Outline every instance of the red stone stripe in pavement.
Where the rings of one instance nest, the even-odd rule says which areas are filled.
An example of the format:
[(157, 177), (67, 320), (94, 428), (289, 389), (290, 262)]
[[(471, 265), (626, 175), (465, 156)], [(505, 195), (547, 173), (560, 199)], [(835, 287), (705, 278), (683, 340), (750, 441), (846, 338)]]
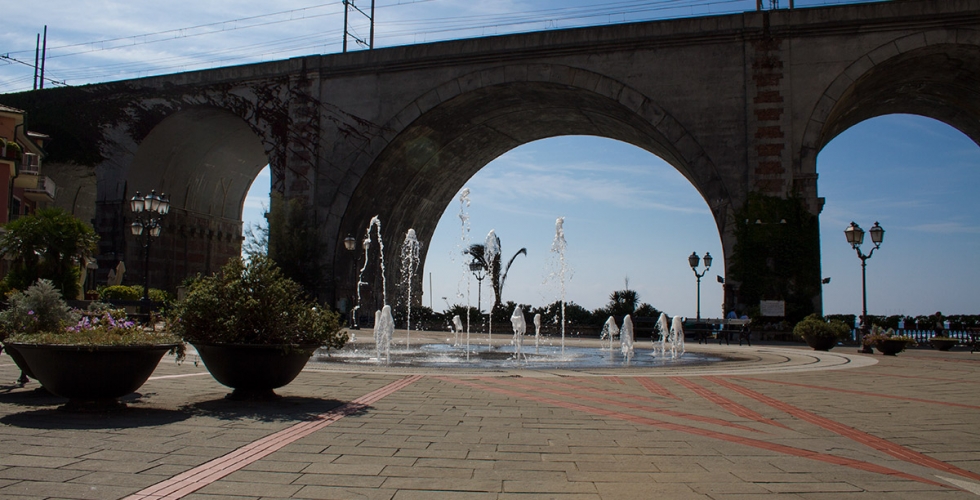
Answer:
[(736, 377), (737, 379), (792, 386), (851, 394), (859, 395), (869, 397), (876, 397), (914, 402), (940, 405), (980, 410), (980, 406), (959, 403), (925, 399), (861, 391), (832, 387), (803, 384), (783, 381), (762, 379), (751, 377)]
[(625, 383), (620, 377), (616, 376), (603, 376), (604, 379), (614, 383), (625, 385)]
[(658, 383), (648, 378), (640, 377), (636, 377), (635, 380), (642, 386), (652, 393), (661, 396), (671, 398), (677, 400), (681, 399), (675, 395)]
[(422, 376), (417, 375), (407, 377), (364, 395), (329, 412), (320, 415), (309, 421), (302, 422), (249, 444), (218, 458), (187, 471), (170, 479), (149, 487), (125, 498), (124, 500), (175, 500), (194, 492), (274, 452), (339, 420), (345, 416), (352, 414), (377, 401), (419, 380)]
[[(605, 405), (650, 412), (726, 427), (757, 433), (762, 431), (745, 426), (729, 422), (725, 420), (656, 407), (628, 402), (624, 402), (603, 398), (592, 397), (581, 394), (581, 390), (588, 389), (569, 384), (541, 379), (535, 379), (533, 383), (516, 380), (508, 380), (481, 378), (481, 380), (488, 381), (492, 380), (494, 383), (519, 387), (535, 391), (592, 402)], [(573, 392), (542, 388), (545, 384), (556, 387), (564, 387)], [(611, 391), (605, 391), (611, 395), (621, 395), (625, 397), (631, 397), (627, 394), (617, 393)]]
[(772, 419), (766, 417), (752, 410), (716, 393), (684, 377), (671, 377), (671, 380), (689, 389), (699, 396), (723, 408), (734, 415), (765, 424), (777, 426), (786, 429), (790, 429), (785, 425)]
[(704, 377), (711, 381), (787, 413), (799, 419), (826, 429), (904, 461), (980, 481), (980, 474), (965, 470), (915, 451), (909, 449), (897, 444), (796, 407), (718, 377)]
[[(917, 482), (947, 489), (955, 489), (948, 485), (872, 463), (764, 441), (737, 435), (732, 435), (700, 428), (657, 420), (651, 418), (617, 412), (604, 408), (598, 408), (565, 401), (548, 398), (464, 380), (452, 380), (441, 376), (440, 379), (470, 386), (477, 389), (500, 394), (520, 399), (524, 399), (591, 414), (614, 418), (668, 430), (721, 440), (765, 450), (842, 466)], [(501, 383), (499, 379), (483, 379), (487, 382)]]

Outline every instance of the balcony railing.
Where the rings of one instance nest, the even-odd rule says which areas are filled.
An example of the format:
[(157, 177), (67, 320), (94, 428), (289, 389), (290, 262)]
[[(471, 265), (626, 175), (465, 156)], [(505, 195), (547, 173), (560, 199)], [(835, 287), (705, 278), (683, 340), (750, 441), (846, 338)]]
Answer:
[(25, 190), (25, 197), (36, 202), (50, 202), (54, 200), (56, 191), (56, 185), (49, 177), (43, 176), (39, 176), (36, 188), (28, 189)]

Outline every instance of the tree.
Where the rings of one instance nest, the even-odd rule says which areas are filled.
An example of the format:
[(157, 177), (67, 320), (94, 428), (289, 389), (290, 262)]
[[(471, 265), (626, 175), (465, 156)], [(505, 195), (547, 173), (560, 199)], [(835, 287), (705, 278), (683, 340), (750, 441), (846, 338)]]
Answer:
[(511, 266), (518, 255), (527, 255), (526, 248), (522, 248), (513, 255), (501, 272), (501, 264), (500, 239), (492, 231), (488, 237), (489, 246), (498, 250), (488, 255), (488, 245), (482, 244), (473, 244), (467, 249), (463, 250), (463, 253), (472, 257), (473, 261), (479, 263), (487, 273), (494, 292), (494, 304), (491, 309), (501, 306), (501, 297), (507, 275)]
[[(634, 313), (639, 303), (639, 296), (637, 292), (629, 288), (629, 280), (628, 277), (624, 279), (625, 284), (624, 289), (615, 291), (610, 294), (610, 300), (605, 309), (609, 315), (621, 319), (626, 315)], [(601, 320), (605, 321), (605, 317)]]
[(4, 278), (4, 283), (10, 288), (25, 290), (39, 279), (50, 280), (66, 299), (74, 299), (79, 291), (80, 264), (84, 258), (94, 254), (98, 238), (93, 229), (59, 207), (39, 210), (36, 214), (21, 217), (5, 225), (6, 232), (0, 237), (0, 252), (12, 260), (10, 271)]

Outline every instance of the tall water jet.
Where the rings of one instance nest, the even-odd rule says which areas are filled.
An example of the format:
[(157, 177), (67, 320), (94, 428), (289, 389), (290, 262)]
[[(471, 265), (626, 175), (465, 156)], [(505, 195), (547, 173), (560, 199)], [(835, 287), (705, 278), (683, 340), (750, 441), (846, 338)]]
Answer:
[[(675, 343), (670, 339), (671, 333), (667, 317), (665, 313), (661, 312), (657, 322), (656, 327), (660, 334), (659, 349), (661, 358), (666, 355), (667, 346), (670, 346), (672, 353), (675, 351)], [(655, 344), (654, 349), (656, 350), (657, 346)]]
[(522, 306), (516, 306), (512, 314), (511, 319), (512, 327), (514, 332), (513, 343), (515, 351), (515, 359), (519, 359), (522, 355), (523, 336), (525, 335), (527, 327)]
[(623, 320), (623, 324), (620, 333), (620, 345), (622, 354), (627, 358), (627, 362), (634, 355), (633, 338), (633, 324), (630, 315), (626, 315)]
[(542, 321), (540, 312), (534, 315), (533, 321), (535, 328), (535, 349), (536, 355), (539, 351), (539, 345), (541, 325)]
[[(491, 230), (487, 235), (484, 246), (484, 253), (483, 257), (484, 261), (490, 267), (486, 271), (492, 287), (494, 283), (498, 282), (498, 278), (494, 264), (500, 253), (500, 239), (495, 235), (495, 231)], [(488, 325), (488, 347), (492, 348), (492, 326), (493, 312), (496, 306), (496, 293), (494, 293), (494, 298), (490, 310)]]
[(560, 287), (560, 300), (561, 340), (561, 354), (564, 358), (565, 350), (565, 280), (568, 269), (565, 260), (565, 252), (567, 245), (564, 234), (563, 225), (564, 217), (560, 217), (556, 219), (555, 228), (556, 233), (552, 244), (551, 251), (557, 255), (557, 268), (551, 275), (557, 277)]
[(417, 239), (415, 229), (409, 229), (406, 234), (401, 250), (400, 258), (403, 287), (406, 291), (407, 313), (406, 349), (410, 349), (411, 316), (412, 308), (412, 289), (414, 276), (420, 263), (420, 250), (421, 244)]
[(685, 350), (683, 323), (683, 319), (679, 316), (674, 316), (672, 320), (671, 327), (672, 357), (684, 354)]
[(367, 227), (362, 245), (364, 252), (364, 263), (361, 268), (358, 275), (357, 292), (357, 303), (353, 310), (355, 317), (361, 306), (361, 286), (369, 284), (363, 281), (363, 276), (369, 264), (369, 252), (372, 241), (371, 232), (372, 228), (377, 227), (376, 233), (379, 246), (380, 266), (380, 272), (382, 283), (382, 304), (387, 305), (386, 276), (384, 258), (384, 246), (381, 234), (381, 222), (378, 216), (374, 216)]
[(600, 341), (609, 338), (609, 350), (612, 351), (614, 338), (619, 335), (620, 331), (613, 316), (610, 316), (603, 325), (600, 336)]
[(390, 363), (390, 346), (394, 330), (394, 320), (391, 311), (390, 305), (385, 305), (382, 310), (376, 311), (375, 318), (375, 327), (374, 332), (378, 362)]
[[(451, 257), (455, 262), (456, 255), (462, 254), (462, 250), (469, 247), (470, 235), (470, 227), (469, 216), (467, 210), (471, 203), (469, 198), (470, 190), (464, 187), (460, 192), (459, 198), (460, 206), (460, 210), (458, 216), (461, 223), (461, 232), (457, 250)], [(466, 291), (465, 295), (466, 303), (466, 359), (469, 360), (470, 354), (470, 332), (471, 328), (470, 317), (470, 289), (471, 277), (468, 267), (468, 263), (463, 262), (463, 277), (458, 284), (457, 289), (457, 298), (463, 298), (464, 295), (460, 289), (463, 280), (465, 279), (466, 285)]]

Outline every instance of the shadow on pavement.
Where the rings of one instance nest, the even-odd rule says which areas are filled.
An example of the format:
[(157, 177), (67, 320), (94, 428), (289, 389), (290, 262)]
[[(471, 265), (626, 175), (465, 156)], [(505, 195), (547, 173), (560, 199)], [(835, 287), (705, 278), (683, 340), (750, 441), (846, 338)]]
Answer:
[[(193, 415), (228, 420), (238, 420), (247, 419), (268, 422), (295, 422), (314, 419), (321, 415), (344, 405), (345, 401), (304, 397), (286, 396), (275, 400), (259, 401), (237, 401), (224, 398), (193, 403), (182, 406), (181, 410)], [(361, 414), (370, 407), (361, 407), (344, 414), (350, 415)]]
[[(101, 429), (120, 429), (161, 426), (185, 420), (191, 416), (185, 412), (173, 410), (127, 406), (109, 411), (74, 412), (64, 411), (58, 407), (51, 407), (21, 412), (1, 417), (0, 423), (16, 427), (36, 429), (76, 429), (80, 430)], [(64, 403), (65, 399), (55, 397), (55, 404)]]

